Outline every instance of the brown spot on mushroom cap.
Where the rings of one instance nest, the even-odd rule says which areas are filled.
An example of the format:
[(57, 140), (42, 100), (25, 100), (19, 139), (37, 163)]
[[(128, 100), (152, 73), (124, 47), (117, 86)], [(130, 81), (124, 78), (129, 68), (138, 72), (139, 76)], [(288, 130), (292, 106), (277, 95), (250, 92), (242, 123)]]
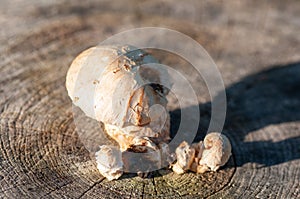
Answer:
[(99, 82), (99, 80), (95, 80), (94, 79), (93, 84), (98, 84)]

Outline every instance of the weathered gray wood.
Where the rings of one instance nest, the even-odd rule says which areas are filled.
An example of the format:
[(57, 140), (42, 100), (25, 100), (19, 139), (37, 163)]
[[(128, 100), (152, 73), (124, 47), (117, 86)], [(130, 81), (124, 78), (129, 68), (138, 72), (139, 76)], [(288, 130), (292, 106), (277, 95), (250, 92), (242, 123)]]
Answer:
[[(243, 2), (231, 1), (189, 2), (129, 1), (76, 1), (43, 3), (39, 1), (22, 1), (17, 3), (6, 1), (0, 2), (0, 72), (0, 198), (176, 198), (255, 198), (296, 198), (300, 196), (299, 176), (300, 154), (299, 148), (300, 140), (300, 63), (300, 39), (298, 35), (300, 31), (300, 4), (296, 0), (264, 2), (259, 1)], [(73, 58), (83, 50), (122, 30), (142, 26), (162, 26), (172, 28), (187, 34), (198, 41), (211, 55), (216, 62), (223, 76), (228, 99), (227, 115), (224, 132), (232, 142), (234, 156), (224, 168), (216, 173), (209, 173), (198, 175), (191, 173), (180, 176), (174, 174), (168, 170), (160, 170), (148, 179), (143, 179), (131, 174), (127, 174), (117, 181), (108, 182), (99, 174), (94, 163), (75, 129), (72, 106), (64, 85), (66, 72)], [(198, 96), (201, 113), (201, 122), (196, 140), (202, 139), (210, 118), (210, 99), (203, 81), (194, 79), (203, 95)], [(156, 52), (156, 56), (164, 63), (177, 68), (184, 67), (187, 63), (173, 55)], [(176, 130), (180, 111), (172, 109), (172, 131)], [(91, 121), (82, 120), (89, 132), (93, 132)]]

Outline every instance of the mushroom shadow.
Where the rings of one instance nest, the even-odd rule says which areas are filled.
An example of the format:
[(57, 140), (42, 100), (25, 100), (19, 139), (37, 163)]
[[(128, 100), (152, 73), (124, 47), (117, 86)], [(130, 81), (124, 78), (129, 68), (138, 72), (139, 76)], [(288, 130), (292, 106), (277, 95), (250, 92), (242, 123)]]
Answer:
[[(223, 133), (228, 136), (232, 143), (233, 152), (237, 166), (241, 166), (247, 163), (257, 163), (263, 166), (270, 166), (298, 159), (300, 158), (300, 128), (296, 125), (290, 129), (280, 132), (276, 132), (280, 141), (264, 140), (259, 140), (264, 137), (264, 131), (258, 131), (259, 135), (258, 141), (245, 141), (246, 136), (251, 132), (256, 131), (273, 124), (279, 124), (289, 122), (295, 122), (300, 120), (300, 62), (284, 65), (273, 66), (269, 69), (246, 77), (240, 81), (226, 88), (227, 102), (227, 110)], [(211, 115), (211, 102), (203, 104), (199, 104), (200, 114), (200, 121), (198, 131), (194, 141), (198, 141), (203, 139), (207, 131)], [(174, 138), (175, 133), (179, 127), (181, 108), (170, 112), (171, 116), (171, 134)], [(284, 138), (283, 134), (291, 131), (296, 132), (294, 137)], [(197, 108), (195, 106), (186, 108)]]

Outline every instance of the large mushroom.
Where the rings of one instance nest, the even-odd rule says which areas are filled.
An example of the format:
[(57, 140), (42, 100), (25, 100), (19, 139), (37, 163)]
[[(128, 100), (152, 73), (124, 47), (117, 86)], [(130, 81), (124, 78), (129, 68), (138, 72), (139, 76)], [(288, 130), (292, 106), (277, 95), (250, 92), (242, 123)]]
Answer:
[[(169, 114), (166, 110), (168, 87), (170, 85), (167, 71), (157, 65), (158, 61), (152, 56), (144, 51), (131, 46), (98, 46), (87, 49), (75, 58), (70, 67), (66, 79), (66, 85), (68, 93), (74, 104), (80, 108), (86, 115), (104, 124), (105, 132), (118, 142), (120, 152), (129, 152), (144, 153), (150, 150), (159, 150), (161, 146), (165, 147), (160, 151), (165, 151), (166, 145), (170, 138), (169, 136), (170, 120)], [(99, 152), (96, 153), (99, 171), (110, 180), (119, 178), (121, 172), (120, 165), (127, 165), (117, 161), (126, 161), (126, 155), (122, 160), (119, 158), (99, 158), (104, 154), (107, 156), (118, 154), (115, 148), (101, 146)], [(109, 167), (104, 167), (107, 163), (100, 161), (105, 159), (107, 161), (115, 161)], [(152, 157), (154, 162), (161, 158), (161, 153), (153, 153), (160, 157)], [(108, 172), (107, 168), (111, 170), (116, 172)]]

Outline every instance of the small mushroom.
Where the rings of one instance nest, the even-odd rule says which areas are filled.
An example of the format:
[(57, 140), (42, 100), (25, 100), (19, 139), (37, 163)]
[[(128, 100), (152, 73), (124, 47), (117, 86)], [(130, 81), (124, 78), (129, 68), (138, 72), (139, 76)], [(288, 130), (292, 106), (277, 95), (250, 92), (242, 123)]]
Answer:
[(200, 159), (199, 163), (200, 167), (198, 169), (198, 173), (204, 173), (204, 172), (209, 170), (213, 171), (217, 171), (220, 167), (226, 164), (229, 159), (231, 155), (231, 145), (229, 139), (224, 135), (220, 133), (214, 132), (215, 133), (211, 133), (207, 134), (204, 140), (203, 145), (204, 143), (204, 148), (201, 159)]
[(210, 133), (204, 138), (204, 142), (200, 141), (199, 143), (194, 143), (190, 146), (184, 141), (177, 147), (176, 151), (177, 161), (172, 167), (173, 171), (178, 174), (182, 174), (189, 170), (198, 173), (203, 173), (207, 171), (216, 171), (228, 161), (231, 155), (231, 146), (230, 142), (226, 136), (220, 133)]

